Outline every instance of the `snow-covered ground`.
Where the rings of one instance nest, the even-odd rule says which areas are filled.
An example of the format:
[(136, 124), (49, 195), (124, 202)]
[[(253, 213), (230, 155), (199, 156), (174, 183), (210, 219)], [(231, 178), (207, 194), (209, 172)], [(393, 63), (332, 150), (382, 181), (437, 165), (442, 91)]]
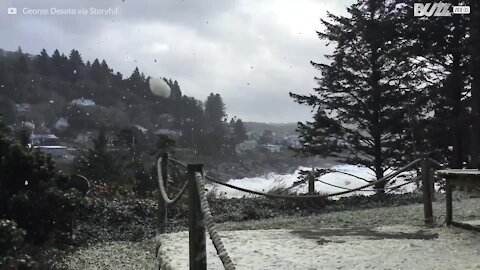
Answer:
[[(317, 263), (313, 266), (299, 269), (367, 269), (438, 269), (480, 269), (480, 234), (454, 228), (446, 228), (442, 226), (445, 215), (445, 202), (440, 198), (433, 204), (435, 219), (439, 227), (427, 230), (423, 226), (423, 205), (419, 204), (348, 211), (333, 212), (307, 216), (280, 217), (276, 218), (243, 222), (229, 222), (218, 225), (222, 235), (233, 235), (230, 239), (223, 239), (227, 249), (238, 269), (296, 269), (289, 267), (282, 267), (288, 263)], [(108, 242), (84, 247), (63, 259), (65, 267), (72, 270), (95, 269), (119, 270), (140, 269), (158, 269), (155, 256), (155, 245), (153, 240), (142, 242)], [(353, 235), (340, 236), (330, 233), (314, 234), (315, 239), (308, 239), (304, 236), (290, 233), (290, 231), (318, 231), (320, 227), (340, 231), (352, 228), (356, 230), (374, 229), (385, 232), (417, 232), (424, 229), (424, 234), (439, 233), (438, 238), (430, 240), (410, 239), (401, 239), (369, 240), (369, 236)], [(178, 270), (187, 269), (186, 264), (188, 260), (185, 243), (186, 232), (166, 236), (171, 240), (164, 240), (162, 250), (174, 264), (181, 264)], [(480, 198), (463, 198), (461, 193), (455, 193), (453, 208), (455, 221), (480, 220)], [(222, 269), (213, 267), (219, 263), (211, 250), (210, 241), (208, 239), (209, 251), (208, 259), (209, 269)], [(257, 266), (241, 267), (253, 260), (263, 260)], [(263, 267), (267, 259), (273, 265)], [(285, 255), (280, 258), (274, 252), (281, 252)], [(259, 234), (251, 230), (260, 230)]]
[[(334, 230), (334, 234), (326, 230), (311, 231), (302, 233), (286, 230), (264, 230), (226, 231), (220, 233), (225, 246), (229, 253), (237, 269), (253, 270), (268, 269), (389, 269), (480, 269), (480, 235), (465, 230), (441, 228), (422, 231), (422, 227), (402, 226), (386, 226), (364, 231), (352, 231), (345, 228)], [(161, 256), (170, 263), (171, 269), (188, 269), (188, 232), (180, 232), (162, 236)], [(213, 247), (209, 240), (207, 244), (207, 257), (208, 269), (224, 269)], [(422, 239), (422, 237), (434, 239)]]
[[(280, 186), (283, 187), (291, 187), (298, 179), (301, 170), (311, 170), (311, 168), (301, 167), (292, 174), (287, 174), (283, 175), (274, 173), (259, 177), (235, 179), (228, 181), (229, 184), (257, 191), (267, 192), (273, 188)], [(330, 168), (330, 169), (348, 173), (349, 175), (337, 172), (328, 173), (319, 178), (321, 181), (338, 186), (350, 189), (356, 188), (367, 184), (367, 182), (350, 175), (354, 175), (367, 180), (374, 180), (375, 178), (371, 170), (365, 167), (353, 165), (338, 165)], [(214, 189), (218, 194), (227, 198), (237, 198), (246, 196), (250, 196), (249, 194), (223, 186), (217, 185), (206, 185), (209, 190)], [(335, 187), (319, 182), (315, 182), (315, 188), (316, 192), (329, 193), (344, 191), (345, 189)], [(391, 193), (403, 193), (413, 191), (416, 187), (415, 182), (404, 186)], [(306, 183), (295, 187), (291, 190), (299, 193), (306, 193), (308, 190), (308, 186)], [(399, 185), (410, 179), (410, 177), (397, 177), (392, 185)], [(375, 193), (372, 191), (359, 191), (344, 196), (349, 196), (354, 194), (371, 195)], [(413, 175), (413, 172), (406, 172), (401, 176)], [(393, 171), (387, 171), (386, 175)], [(365, 189), (370, 190), (371, 188)]]

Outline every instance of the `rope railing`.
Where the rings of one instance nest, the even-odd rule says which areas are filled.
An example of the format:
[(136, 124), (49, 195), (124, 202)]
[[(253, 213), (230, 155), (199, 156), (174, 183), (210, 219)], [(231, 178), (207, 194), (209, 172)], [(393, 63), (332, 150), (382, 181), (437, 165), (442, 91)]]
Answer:
[(169, 157), (168, 160), (170, 162), (185, 168), (187, 168), (188, 165), (178, 160), (171, 157)]
[[(158, 159), (157, 164), (157, 170), (159, 186), (160, 195), (161, 195), (163, 199), (166, 204), (173, 204), (177, 202), (185, 192), (186, 189), (188, 185), (188, 181), (185, 181), (185, 182), (179, 193), (172, 199), (169, 198), (167, 193), (166, 191), (164, 179), (163, 180), (164, 175), (162, 171), (162, 165), (161, 165), (163, 157), (162, 157)], [(168, 173), (167, 176), (168, 178)]]
[(439, 168), (442, 168), (446, 166), (437, 161), (431, 158), (427, 158), (429, 162), (430, 162)]
[[(361, 177), (359, 177), (349, 173), (337, 170), (329, 170), (328, 173), (340, 173), (357, 178), (358, 179), (369, 182), (370, 183), (362, 187), (368, 187), (382, 182), (383, 181), (387, 181), (403, 172), (412, 167), (421, 161), (421, 157), (415, 160), (393, 172), (375, 181), (369, 181)], [(213, 178), (207, 175), (205, 178), (210, 181), (222, 185), (222, 184), (228, 187), (256, 195), (271, 197), (276, 197), (276, 195), (274, 194), (265, 193), (246, 189), (242, 190), (243, 188), (228, 184)], [(175, 164), (186, 168), (187, 164), (181, 162), (181, 161), (171, 158), (168, 160)], [(430, 158), (427, 158), (431, 161), (440, 166), (442, 166), (440, 163)], [(373, 189), (371, 190), (362, 190), (365, 191), (379, 191), (382, 189)], [(312, 196), (306, 195), (294, 196), (297, 197), (310, 197)], [(348, 190), (352, 190), (354, 189), (350, 189), (337, 186), (333, 186)], [(328, 185), (334, 185), (325, 182), (322, 182)], [(355, 190), (356, 191), (363, 191), (361, 190)], [(323, 181), (318, 180), (317, 181), (321, 182)], [(317, 195), (313, 197), (318, 197)]]
[[(389, 174), (375, 181), (369, 183), (365, 185), (352, 189), (347, 189), (344, 191), (334, 193), (317, 195), (286, 195), (274, 194), (252, 190), (240, 187), (227, 183), (221, 181), (207, 175), (204, 178), (208, 180), (217, 184), (221, 185), (244, 192), (250, 194), (272, 198), (283, 199), (313, 198), (328, 197), (332, 197), (336, 196), (343, 195), (350, 193), (364, 190), (369, 187), (380, 184), (387, 181), (405, 171), (409, 169), (421, 161), (421, 159), (419, 158), (402, 167), (396, 171)], [(176, 164), (181, 166), (186, 167), (187, 165), (175, 159), (171, 158), (168, 160)], [(380, 191), (380, 189), (373, 189), (367, 191)]]
[(225, 270), (235, 270), (235, 267), (224, 246), (214, 223), (208, 202), (206, 193), (205, 188), (204, 178), (201, 173), (197, 172), (195, 175), (197, 187), (199, 193), (200, 203), (201, 209), (203, 213), (204, 222), (206, 226), (207, 231), (221, 261), (223, 265)]
[(401, 184), (399, 184), (395, 186), (387, 188), (386, 192), (388, 192), (392, 191), (409, 184), (417, 182), (421, 180), (421, 176), (418, 176), (408, 181)]
[[(385, 189), (364, 189), (358, 191), (367, 192), (376, 192), (385, 190), (385, 192), (389, 192), (397, 189), (411, 183), (417, 182), (422, 178), (419, 176), (416, 177), (408, 181), (398, 185), (390, 187), (386, 187)], [(332, 184), (318, 179), (314, 181), (316, 181), (326, 185), (341, 189), (346, 190), (352, 190), (352, 189)]]
[[(379, 179), (353, 189), (350, 189), (325, 182), (318, 179), (316, 181), (345, 190), (328, 194), (310, 195), (288, 195), (274, 194), (251, 190), (233, 185), (203, 174), (202, 165), (188, 165), (175, 159), (168, 157), (168, 154), (164, 154), (161, 158), (157, 160), (157, 167), (159, 190), (159, 209), (164, 209), (159, 215), (159, 225), (162, 220), (166, 225), (166, 204), (172, 204), (179, 200), (188, 188), (189, 192), (189, 228), (190, 266), (195, 265), (193, 269), (206, 269), (206, 261), (205, 231), (207, 231), (221, 261), (226, 270), (234, 270), (235, 267), (223, 244), (213, 220), (207, 197), (205, 186), (205, 180), (240, 191), (255, 195), (258, 195), (276, 199), (323, 198), (338, 196), (347, 194), (358, 191), (379, 191), (390, 192), (411, 183), (418, 182), (421, 178), (424, 188), (425, 207), (431, 203), (430, 193), (426, 192), (425, 186), (430, 185), (432, 181), (429, 181), (429, 162), (436, 166), (443, 166), (438, 162), (429, 158), (417, 159), (389, 174)], [(176, 196), (172, 200), (168, 196), (165, 185), (168, 178), (168, 165), (180, 166), (187, 169), (187, 180)], [(420, 162), (422, 162), (421, 170), (423, 174), (401, 184), (381, 189), (366, 189), (366, 188), (385, 183), (404, 172), (409, 170)], [(432, 212), (427, 209), (425, 212), (425, 220), (427, 224), (431, 220)], [(160, 258), (162, 269), (169, 269), (166, 260)], [(335, 172), (344, 173), (340, 171), (333, 171)]]
[[(350, 190), (352, 189), (348, 188), (340, 186), (333, 184), (317, 179), (315, 181), (329, 186), (345, 190)], [(376, 191), (373, 189), (369, 190), (361, 190), (359, 191), (365, 192)]]
[(233, 185), (228, 183), (223, 182), (207, 175), (204, 178), (208, 180), (217, 184), (221, 185), (244, 192), (255, 195), (263, 196), (272, 198), (285, 199), (296, 199), (303, 198), (307, 199), (310, 198), (331, 197), (343, 195), (363, 190), (366, 188), (383, 183), (387, 181), (405, 171), (411, 168), (419, 162), (421, 161), (421, 159), (417, 159), (402, 167), (396, 171), (382, 178), (359, 187), (338, 192), (328, 194), (312, 195), (285, 195), (273, 194), (257, 191), (251, 190)]

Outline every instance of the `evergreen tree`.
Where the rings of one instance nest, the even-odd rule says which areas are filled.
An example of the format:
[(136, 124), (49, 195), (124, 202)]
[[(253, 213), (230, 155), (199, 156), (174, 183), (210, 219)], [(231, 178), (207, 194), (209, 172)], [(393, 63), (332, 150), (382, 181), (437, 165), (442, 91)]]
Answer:
[(71, 72), (70, 76), (70, 80), (73, 82), (77, 82), (81, 76), (81, 72), (83, 72), (85, 66), (83, 62), (82, 58), (80, 54), (77, 50), (73, 49), (72, 50), (69, 56), (69, 72)]
[(236, 146), (240, 143), (244, 141), (248, 138), (245, 127), (242, 122), (241, 119), (237, 119), (236, 117), (232, 117), (228, 125), (228, 132), (229, 134), (228, 139), (228, 143), (230, 148), (229, 152), (230, 151), (231, 155), (235, 155), (236, 153)]
[(51, 58), (52, 63), (56, 74), (63, 79), (69, 79), (72, 72), (72, 70), (69, 64), (68, 59), (62, 52), (62, 54), (57, 50), (55, 50)]
[(16, 117), (15, 104), (9, 98), (0, 96), (0, 120), (3, 119), (3, 122), (8, 124), (13, 123)]
[(0, 56), (0, 88), (4, 94), (8, 96), (8, 97), (12, 97), (13, 95), (12, 94), (11, 87), (13, 83), (12, 82), (9, 70), (8, 71), (7, 60), (5, 57)]
[[(406, 152), (412, 152), (406, 146), (411, 145), (411, 137), (409, 131), (409, 115), (420, 113), (418, 104), (415, 104), (421, 89), (415, 88), (416, 71), (408, 54), (410, 40), (402, 35), (405, 17), (412, 15), (398, 12), (396, 3), (378, 0), (361, 0), (347, 9), (352, 18), (337, 16), (329, 13), (328, 18), (332, 21), (321, 20), (326, 28), (324, 32), (318, 32), (319, 37), (335, 44), (335, 50), (332, 55), (327, 55), (327, 59), (332, 60), (330, 64), (312, 63), (315, 68), (321, 71), (322, 77), (316, 79), (319, 86), (315, 89), (316, 95), (304, 95), (290, 94), (298, 103), (312, 106), (316, 112), (313, 122), (299, 123), (300, 140), (303, 146), (298, 152), (308, 155), (335, 155), (345, 153), (337, 158), (351, 164), (361, 164), (373, 170), (377, 179), (382, 178), (386, 169), (406, 163)], [(382, 190), (385, 184), (379, 184), (375, 187)]]
[(25, 127), (21, 127), (15, 134), (18, 142), (19, 142), (21, 146), (26, 147), (31, 143), (31, 139), (30, 138), (32, 133), (31, 130)]
[(38, 150), (33, 150), (22, 147), (8, 134), (0, 118), (0, 154), (2, 162), (0, 162), (0, 218), (14, 220), (23, 229), (27, 232), (27, 240), (39, 244), (53, 237), (52, 232), (59, 230), (64, 230), (68, 228), (67, 221), (73, 217), (73, 211), (79, 207), (81, 202), (79, 194), (64, 190), (62, 186), (66, 182), (65, 178), (57, 174), (51, 158), (43, 154)]
[(83, 67), (84, 65), (83, 59), (82, 59), (81, 55), (78, 50), (72, 49), (69, 56), (69, 60), (71, 64), (74, 69), (79, 69)]
[(274, 135), (272, 131), (270, 130), (265, 130), (262, 134), (259, 139), (259, 143), (262, 145), (272, 144), (274, 141)]
[(157, 140), (156, 147), (157, 156), (163, 153), (172, 153), (173, 149), (175, 146), (176, 145), (175, 140), (172, 139), (166, 135), (159, 135)]
[(223, 153), (227, 142), (226, 137), (227, 134), (226, 129), (226, 117), (225, 106), (222, 99), (220, 95), (211, 93), (208, 97), (205, 103), (205, 114), (207, 127), (205, 136), (206, 142), (203, 146), (203, 151), (208, 154), (212, 155), (217, 156)]
[(26, 54), (24, 54), (20, 46), (18, 49), (15, 55), (15, 58), (13, 64), (13, 72), (15, 72), (21, 74), (25, 74), (25, 75), (29, 73), (29, 59), (28, 59)]
[(54, 66), (57, 70), (61, 68), (62, 64), (62, 59), (59, 51), (56, 49), (52, 55), (51, 59)]
[(112, 72), (112, 71), (108, 65), (105, 60), (102, 60), (101, 64), (100, 65), (100, 69), (101, 77), (104, 78), (104, 81), (107, 81), (110, 76)]
[(470, 151), (471, 157), (471, 166), (480, 170), (480, 46), (477, 44), (480, 44), (480, 1), (470, 1), (471, 10), (470, 19), (470, 56), (471, 60), (470, 65), (470, 72), (472, 77), (471, 90), (472, 118), (471, 147)]
[(37, 70), (41, 75), (45, 76), (49, 76), (53, 73), (50, 60), (50, 57), (45, 49), (42, 49), (42, 50), (39, 55), (35, 58), (35, 66)]
[(113, 154), (109, 153), (107, 148), (107, 144), (108, 140), (104, 129), (101, 129), (99, 133), (97, 138), (93, 142), (93, 148), (88, 150), (88, 153), (84, 156), (80, 158), (79, 162), (80, 166), (78, 170), (80, 174), (83, 174), (89, 178), (102, 181), (108, 183), (119, 183), (118, 179), (121, 173), (122, 169), (119, 162)]
[(101, 69), (100, 63), (97, 57), (92, 64), (90, 70), (90, 76), (92, 80), (98, 83), (102, 83), (103, 81), (103, 75)]
[(226, 114), (225, 109), (225, 105), (223, 102), (223, 100), (219, 94), (216, 94), (210, 93), (205, 103), (205, 111), (206, 117), (208, 122), (212, 124), (223, 124), (225, 121)]
[(246, 134), (246, 129), (241, 119), (237, 119), (235, 123), (234, 122), (233, 132), (235, 140), (235, 144), (238, 144), (248, 139), (247, 132)]
[[(422, 149), (422, 152), (430, 152), (438, 160), (449, 160), (449, 166), (453, 168), (461, 168), (463, 163), (467, 161), (467, 155), (469, 142), (468, 127), (470, 125), (469, 108), (470, 85), (468, 71), (469, 62), (468, 39), (468, 16), (460, 16), (438, 17), (433, 16), (428, 18), (415, 17), (409, 22), (407, 31), (413, 32), (414, 52), (423, 57), (418, 57), (416, 65), (422, 66), (422, 79), (418, 84), (428, 84), (427, 91), (429, 100), (425, 107), (430, 111), (434, 113), (432, 118), (419, 121), (418, 126), (422, 126), (423, 131), (417, 127), (416, 137), (420, 138), (417, 142), (417, 148)], [(444, 136), (436, 136), (441, 132)], [(452, 152), (448, 149), (452, 146)], [(461, 4), (458, 0), (456, 4)]]
[(169, 98), (173, 100), (181, 100), (182, 97), (182, 93), (178, 83), (176, 80), (172, 83), (172, 81), (171, 80), (167, 81), (167, 85), (168, 83), (171, 89), (171, 93)]
[[(140, 73), (139, 69), (137, 66), (135, 69), (128, 80), (128, 89), (133, 95), (138, 97), (144, 99), (148, 97), (151, 97), (152, 95), (149, 88), (148, 87), (147, 81), (143, 73)], [(132, 100), (128, 102), (135, 102)]]

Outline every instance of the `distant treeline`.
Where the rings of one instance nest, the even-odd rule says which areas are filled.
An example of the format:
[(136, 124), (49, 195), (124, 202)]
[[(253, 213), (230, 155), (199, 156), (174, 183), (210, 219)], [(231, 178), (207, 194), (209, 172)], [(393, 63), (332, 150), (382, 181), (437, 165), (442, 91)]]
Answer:
[[(177, 81), (165, 80), (171, 87), (171, 95), (167, 98), (159, 97), (152, 94), (149, 87), (149, 78), (137, 68), (127, 77), (119, 72), (114, 72), (104, 60), (84, 61), (79, 51), (72, 49), (68, 56), (56, 50), (50, 56), (44, 48), (37, 56), (23, 53), (20, 46), (16, 52), (0, 51), (0, 112), (7, 124), (16, 126), (23, 121), (33, 122), (36, 126), (51, 129), (59, 118), (64, 117), (68, 120), (69, 127), (62, 133), (71, 138), (82, 132), (102, 129), (111, 130), (119, 130), (136, 125), (147, 128), (151, 133), (159, 129), (172, 130), (182, 134), (177, 140), (177, 146), (193, 148), (205, 154), (212, 155), (233, 154), (232, 150), (237, 143), (245, 138), (243, 124), (238, 118), (228, 121), (223, 100), (219, 94), (210, 94), (205, 103), (183, 94)], [(95, 101), (95, 106), (80, 106), (72, 104), (72, 100), (81, 98)], [(19, 112), (16, 104), (29, 103), (31, 108), (27, 116)], [(234, 134), (235, 129), (240, 134)]]

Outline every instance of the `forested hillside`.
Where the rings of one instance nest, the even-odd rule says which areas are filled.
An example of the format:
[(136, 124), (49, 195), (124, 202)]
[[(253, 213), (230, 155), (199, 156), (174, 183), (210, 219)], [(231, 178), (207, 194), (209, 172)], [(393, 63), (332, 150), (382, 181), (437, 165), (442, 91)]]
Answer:
[[(115, 71), (103, 60), (95, 59), (91, 62), (83, 59), (80, 52), (74, 49), (67, 55), (55, 50), (51, 56), (45, 49), (37, 55), (24, 54), (20, 48), (15, 52), (0, 50), (0, 111), (6, 123), (18, 130), (25, 126), (25, 123), (34, 124), (36, 133), (54, 133), (66, 141), (73, 140), (80, 134), (103, 129), (111, 133), (116, 133), (125, 128), (136, 128), (143, 132), (147, 140), (153, 138), (152, 134), (159, 129), (178, 136), (177, 147), (190, 148), (208, 155), (226, 155), (231, 154), (232, 144), (238, 143), (228, 127), (224, 104), (219, 94), (211, 94), (205, 103), (183, 94), (177, 81), (165, 79), (172, 91), (169, 98), (158, 97), (151, 93), (149, 83), (150, 78), (137, 68), (130, 74), (125, 75)], [(65, 118), (69, 126), (61, 128), (55, 127), (60, 118)], [(241, 120), (235, 118), (234, 122), (242, 125)]]

